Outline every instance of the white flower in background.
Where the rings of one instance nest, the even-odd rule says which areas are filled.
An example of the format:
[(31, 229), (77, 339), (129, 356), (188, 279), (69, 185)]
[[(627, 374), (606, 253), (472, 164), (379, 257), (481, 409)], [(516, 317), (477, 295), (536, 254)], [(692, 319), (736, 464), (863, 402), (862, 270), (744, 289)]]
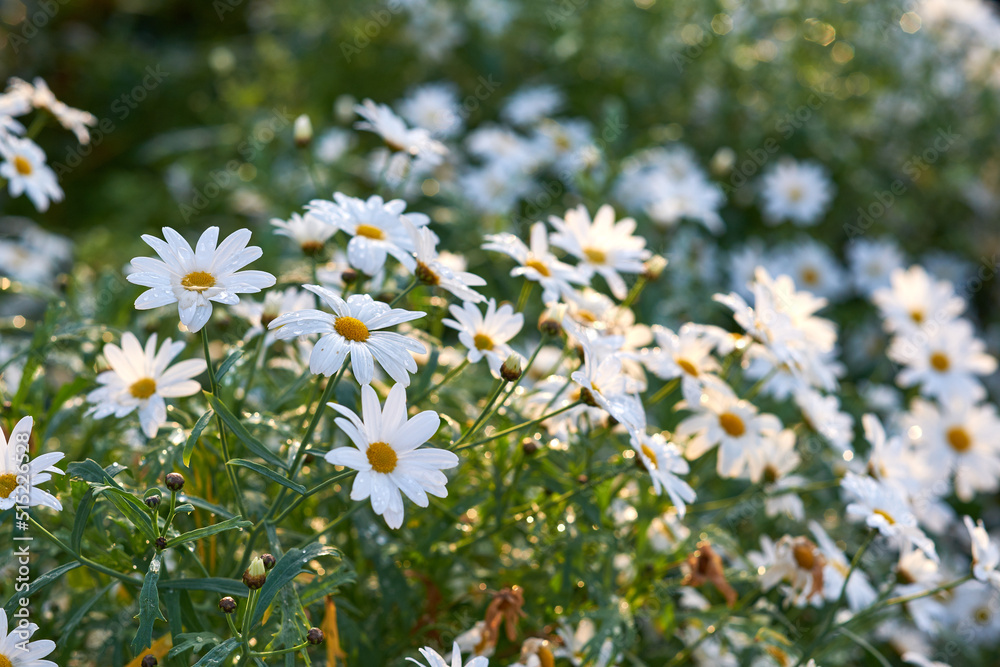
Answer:
[(523, 314), (514, 312), (511, 304), (505, 304), (497, 308), (495, 300), (491, 298), (487, 303), (486, 314), (482, 314), (476, 304), (467, 302), (460, 305), (451, 305), (449, 311), (454, 319), (444, 319), (442, 323), (458, 332), (459, 341), (468, 349), (467, 358), (470, 363), (476, 363), (485, 357), (492, 372), (498, 374), (503, 363), (512, 354), (516, 354), (507, 342), (519, 333), (523, 325)]
[(679, 546), (685, 542), (690, 535), (690, 529), (683, 524), (676, 507), (672, 507), (659, 516), (652, 519), (647, 530), (646, 535), (650, 545), (656, 553), (665, 554), (671, 553)]
[(36, 77), (32, 85), (27, 82), (17, 78), (10, 78), (7, 94), (25, 99), (35, 108), (45, 110), (51, 113), (65, 129), (72, 131), (81, 144), (88, 144), (90, 140), (88, 127), (97, 126), (98, 119), (91, 113), (70, 107), (57, 99), (43, 79)]
[(645, 238), (633, 235), (637, 224), (633, 218), (626, 218), (616, 222), (614, 209), (605, 203), (597, 212), (592, 221), (585, 207), (581, 205), (566, 212), (564, 218), (551, 217), (550, 221), (556, 231), (550, 238), (552, 245), (561, 248), (579, 260), (576, 269), (587, 282), (596, 272), (605, 279), (615, 297), (620, 300), (625, 298), (627, 291), (626, 284), (619, 272), (640, 273), (644, 270), (643, 263), (651, 254), (645, 247)]
[(619, 659), (614, 653), (613, 642), (609, 639), (604, 639), (593, 660), (588, 660), (591, 654), (590, 645), (596, 634), (596, 628), (592, 620), (585, 618), (579, 622), (575, 631), (563, 621), (556, 632), (562, 641), (562, 645), (553, 652), (555, 658), (565, 658), (575, 667), (581, 667), (585, 664), (589, 667), (607, 667), (613, 664), (618, 664)]
[(438, 240), (435, 234), (426, 227), (415, 227), (407, 223), (414, 244), (416, 261), (414, 273), (423, 283), (440, 288), (467, 302), (478, 303), (485, 301), (485, 297), (472, 288), (486, 285), (486, 281), (481, 277), (463, 270), (464, 264), (457, 255), (439, 254), (436, 249)]
[(560, 261), (549, 251), (549, 242), (544, 223), (533, 224), (530, 231), (530, 246), (512, 234), (506, 233), (486, 236), (482, 249), (500, 252), (511, 257), (521, 265), (511, 271), (511, 276), (523, 276), (527, 279), (541, 284), (543, 288), (543, 303), (548, 303), (560, 300), (562, 296), (572, 290), (571, 283), (580, 284), (586, 281), (575, 268)]
[(456, 195), (466, 200), (475, 209), (480, 212), (496, 215), (508, 214), (520, 199), (527, 196), (534, 187), (533, 181), (520, 169), (512, 170), (507, 164), (500, 162), (491, 162), (483, 166), (470, 168), (459, 174), (455, 186)]
[[(241, 300), (239, 304), (233, 306), (233, 312), (244, 319), (251, 325), (244, 336), (244, 340), (249, 341), (259, 335), (264, 334), (268, 325), (279, 316), (286, 313), (311, 308), (315, 305), (315, 297), (308, 292), (293, 287), (289, 287), (282, 291), (270, 291), (265, 294), (263, 301), (257, 301), (250, 299)], [(270, 345), (275, 338), (274, 332), (266, 332), (264, 343), (265, 347)]]
[(974, 523), (970, 516), (964, 516), (963, 519), (971, 540), (972, 570), (974, 577), (979, 581), (990, 584), (1000, 589), (1000, 572), (997, 571), (997, 567), (1000, 563), (1000, 547), (992, 540), (987, 532), (981, 519)]
[(495, 166), (509, 177), (513, 177), (519, 172), (531, 172), (545, 160), (545, 156), (540, 152), (538, 144), (507, 128), (484, 124), (467, 135), (465, 143), (470, 154), (486, 162), (487, 166)]
[(37, 209), (43, 212), (48, 209), (50, 201), (57, 202), (62, 201), (64, 194), (58, 184), (55, 174), (47, 164), (45, 155), (41, 148), (30, 139), (7, 136), (0, 138), (0, 153), (5, 161), (0, 166), (0, 176), (8, 180), (8, 187), (11, 197), (17, 197), (25, 193)]
[(432, 139), (429, 131), (422, 128), (412, 129), (385, 104), (377, 104), (367, 98), (362, 104), (355, 107), (355, 112), (365, 120), (354, 123), (357, 129), (366, 130), (379, 135), (392, 150), (401, 152), (428, 162), (432, 165), (440, 164), (447, 152), (447, 148), (437, 140)]
[[(823, 590), (827, 601), (836, 602), (839, 598), (845, 579), (850, 571), (850, 563), (843, 552), (816, 521), (809, 521), (810, 530), (816, 538), (817, 544), (825, 559), (825, 566), (823, 572)], [(878, 596), (866, 573), (858, 566), (850, 575), (845, 594), (850, 610), (856, 612), (873, 604)]]
[[(571, 379), (581, 387), (581, 395), (586, 403), (601, 408), (632, 432), (644, 432), (646, 427), (645, 411), (637, 393), (643, 385), (625, 373), (621, 356), (617, 354), (609, 354), (585, 339), (580, 339), (584, 352), (584, 362), (582, 367), (571, 374)], [(564, 327), (569, 330), (573, 329), (572, 323), (564, 319)]]
[(805, 536), (793, 537), (785, 535), (771, 546), (765, 544), (762, 536), (763, 554), (757, 553), (752, 557), (759, 569), (764, 568), (761, 578), (761, 587), (766, 592), (784, 581), (788, 584), (782, 587), (785, 596), (784, 603), (800, 607), (810, 604), (820, 607), (823, 603), (825, 557), (815, 544)]
[(453, 86), (446, 83), (433, 83), (419, 86), (398, 104), (400, 113), (411, 125), (422, 128), (437, 137), (451, 137), (460, 132), (463, 124), (459, 102)]
[(430, 647), (425, 647), (418, 650), (427, 662), (424, 664), (412, 658), (407, 658), (407, 660), (422, 667), (488, 667), (488, 658), (480, 656), (473, 658), (467, 662), (463, 663), (460, 649), (457, 640), (454, 644), (450, 664), (443, 657)]
[(320, 134), (314, 143), (314, 153), (317, 160), (325, 165), (332, 165), (339, 161), (353, 146), (356, 135), (350, 131), (340, 128), (331, 128)]
[(447, 497), (447, 478), (440, 470), (457, 467), (460, 459), (448, 450), (429, 448), (417, 449), (436, 434), (440, 421), (438, 414), (432, 411), (424, 411), (408, 419), (405, 386), (396, 383), (389, 393), (383, 408), (376, 393), (367, 383), (361, 389), (363, 419), (346, 407), (333, 403), (327, 404), (343, 416), (334, 420), (351, 440), (355, 447), (339, 447), (328, 452), (325, 457), (329, 463), (348, 467), (358, 472), (351, 491), (351, 500), (360, 501), (370, 497), (373, 511), (383, 516), (390, 528), (400, 528), (404, 514), (401, 492), (421, 508), (429, 505), (428, 494), (442, 498)]
[(799, 226), (810, 226), (816, 224), (825, 213), (833, 195), (833, 186), (824, 168), (813, 162), (797, 162), (793, 160), (783, 160), (767, 171), (762, 178), (761, 193), (763, 200), (763, 212), (765, 221), (771, 224), (776, 224), (787, 219)]
[(756, 483), (764, 481), (765, 505), (765, 513), (769, 516), (784, 514), (793, 519), (800, 520), (805, 516), (803, 501), (800, 496), (792, 490), (805, 484), (807, 480), (802, 476), (790, 474), (800, 465), (801, 459), (795, 449), (796, 441), (795, 431), (786, 428), (773, 437), (765, 440), (757, 458), (750, 470), (749, 479)]
[(904, 261), (903, 255), (897, 243), (890, 239), (886, 238), (877, 240), (855, 239), (848, 245), (846, 252), (851, 276), (856, 290), (863, 295), (870, 296), (877, 290), (889, 287), (891, 283), (891, 276), (898, 269), (902, 269)]
[(295, 241), (306, 255), (314, 255), (322, 250), (327, 240), (336, 233), (338, 228), (311, 212), (307, 212), (304, 216), (294, 212), (287, 221), (277, 218), (272, 218), (271, 223), (276, 229), (275, 234), (285, 236)]
[(770, 261), (772, 274), (777, 275), (783, 274), (792, 277), (797, 288), (834, 301), (847, 297), (850, 287), (849, 278), (831, 252), (825, 245), (811, 239), (805, 238), (785, 247), (779, 252), (775, 253)]
[(400, 199), (384, 202), (380, 196), (374, 195), (366, 200), (347, 196), (337, 192), (334, 197), (336, 203), (325, 200), (314, 200), (306, 207), (319, 220), (342, 230), (352, 237), (347, 246), (347, 256), (351, 266), (370, 276), (377, 274), (385, 264), (387, 255), (391, 255), (412, 272), (416, 266), (412, 253), (416, 249), (408, 226), (423, 227), (429, 223), (429, 217), (420, 213), (404, 213), (406, 202)]
[(503, 120), (515, 126), (526, 126), (534, 124), (543, 119), (550, 117), (562, 108), (565, 102), (563, 94), (556, 88), (549, 84), (522, 88), (506, 98), (500, 115)]
[(932, 327), (936, 329), (956, 319), (965, 309), (964, 299), (955, 295), (953, 286), (949, 282), (935, 280), (918, 264), (906, 270), (896, 269), (890, 275), (890, 286), (873, 291), (872, 300), (879, 309), (887, 331), (898, 334), (910, 335)]
[(0, 607), (0, 665), (14, 667), (57, 667), (56, 663), (43, 659), (56, 649), (56, 644), (50, 640), (44, 640), (28, 641), (40, 629), (37, 624), (29, 622), (18, 622), (10, 623), (6, 611)]
[(717, 185), (700, 176), (676, 183), (660, 192), (658, 197), (644, 209), (654, 223), (663, 228), (675, 227), (683, 218), (698, 221), (712, 234), (719, 235), (725, 231), (725, 225), (718, 211), (725, 202), (725, 195)]
[(578, 119), (557, 121), (544, 119), (535, 129), (532, 136), (533, 140), (538, 147), (538, 152), (546, 157), (546, 161), (551, 163), (553, 169), (559, 174), (575, 174), (599, 163), (600, 155), (593, 139), (593, 129), (589, 122)]
[(387, 304), (374, 300), (370, 295), (350, 295), (346, 301), (332, 291), (317, 285), (303, 285), (305, 289), (312, 291), (332, 310), (333, 314), (314, 309), (305, 309), (285, 314), (272, 321), (268, 326), (280, 341), (313, 334), (321, 334), (310, 355), (310, 372), (330, 376), (339, 371), (350, 354), (352, 373), (360, 384), (367, 385), (374, 380), (374, 365), (376, 361), (392, 379), (404, 387), (410, 383), (409, 373), (417, 372), (417, 365), (412, 355), (426, 353), (426, 347), (412, 338), (382, 329), (424, 317), (425, 313), (392, 308)]
[(680, 518), (684, 518), (686, 503), (694, 502), (696, 495), (690, 485), (678, 476), (689, 473), (689, 466), (676, 445), (667, 441), (662, 433), (648, 434), (644, 432), (633, 432), (631, 436), (630, 444), (640, 458), (652, 481), (655, 492), (659, 495), (665, 490), (676, 508)]
[(918, 398), (911, 403), (909, 412), (903, 414), (900, 421), (920, 458), (926, 461), (938, 476), (954, 476), (955, 493), (962, 502), (971, 502), (976, 492), (992, 493), (1000, 489), (1000, 425), (995, 406), (988, 404), (975, 405), (958, 395), (945, 399), (941, 406)]
[(825, 395), (811, 388), (803, 388), (795, 393), (795, 401), (802, 413), (806, 424), (822, 436), (841, 453), (852, 451), (854, 418), (849, 414), (840, 410), (840, 400), (835, 394)]
[(98, 419), (113, 415), (119, 419), (138, 409), (142, 431), (150, 438), (155, 437), (160, 426), (167, 422), (166, 399), (191, 396), (202, 390), (201, 384), (193, 378), (206, 371), (207, 365), (203, 359), (187, 359), (171, 366), (172, 361), (185, 349), (184, 341), (174, 342), (168, 337), (158, 348), (156, 333), (152, 334), (143, 349), (136, 336), (127, 331), (122, 336), (121, 347), (109, 343), (104, 346), (104, 355), (111, 369), (98, 374), (97, 381), (102, 386), (88, 394), (87, 398), (93, 405), (87, 412)]
[(658, 347), (644, 350), (640, 359), (649, 371), (662, 379), (682, 378), (682, 384), (692, 390), (706, 382), (714, 380), (720, 367), (712, 352), (715, 347), (715, 342), (704, 334), (703, 330), (685, 323), (676, 334), (670, 329), (656, 324), (651, 328)]
[(846, 507), (847, 518), (864, 521), (868, 527), (878, 530), (882, 535), (894, 539), (901, 547), (908, 543), (923, 551), (930, 559), (938, 560), (934, 544), (917, 525), (917, 521), (905, 499), (897, 488), (880, 482), (870, 477), (847, 473), (840, 484), (852, 501)]
[(688, 390), (682, 403), (677, 406), (695, 413), (683, 420), (675, 430), (675, 437), (686, 439), (685, 456), (690, 460), (697, 459), (714, 447), (719, 446), (717, 466), (718, 474), (725, 477), (735, 477), (750, 473), (760, 467), (760, 450), (766, 439), (775, 436), (782, 428), (781, 422), (772, 414), (758, 414), (756, 407), (747, 401), (739, 399), (726, 384), (715, 383), (701, 388)]
[(194, 251), (182, 236), (170, 227), (163, 227), (165, 241), (150, 235), (143, 235), (142, 239), (155, 250), (161, 259), (142, 257), (131, 259), (135, 272), (126, 276), (129, 282), (150, 288), (136, 299), (135, 307), (143, 311), (177, 302), (180, 321), (192, 332), (199, 332), (208, 321), (213, 311), (212, 302), (233, 305), (238, 304), (240, 293), (256, 293), (275, 284), (274, 276), (266, 272), (255, 270), (239, 271), (245, 266), (262, 256), (262, 250), (255, 246), (247, 246), (252, 233), (247, 229), (239, 229), (217, 245), (219, 228), (213, 226), (203, 232)]
[(897, 375), (897, 384), (902, 387), (920, 386), (921, 395), (944, 400), (954, 397), (961, 397), (975, 401), (985, 399), (986, 391), (977, 376), (991, 375), (997, 368), (997, 360), (986, 352), (986, 344), (975, 336), (972, 325), (967, 320), (955, 320), (936, 328), (923, 332), (919, 335), (899, 336), (893, 339), (886, 353), (891, 360), (905, 366)]
[[(944, 583), (945, 575), (941, 570), (939, 562), (930, 558), (918, 549), (905, 545), (901, 551), (895, 570), (895, 579), (900, 582), (893, 591), (894, 595), (908, 596), (926, 593)], [(942, 600), (931, 594), (906, 603), (906, 610), (916, 626), (924, 633), (931, 635), (936, 634), (940, 628), (940, 623), (947, 621), (949, 614)]]
[[(54, 464), (64, 458), (63, 452), (52, 452), (40, 455), (28, 461), (27, 481), (22, 467), (29, 452), (29, 442), (34, 421), (29, 415), (20, 419), (11, 431), (9, 437), (4, 437), (3, 429), (0, 429), (0, 511), (8, 510), (17, 505), (25, 505), (23, 493), (27, 489), (27, 506), (43, 506), (62, 511), (61, 502), (53, 495), (39, 488), (38, 485), (50, 481), (52, 473), (63, 474)], [(0, 645), (0, 655), (3, 655), (3, 645)]]

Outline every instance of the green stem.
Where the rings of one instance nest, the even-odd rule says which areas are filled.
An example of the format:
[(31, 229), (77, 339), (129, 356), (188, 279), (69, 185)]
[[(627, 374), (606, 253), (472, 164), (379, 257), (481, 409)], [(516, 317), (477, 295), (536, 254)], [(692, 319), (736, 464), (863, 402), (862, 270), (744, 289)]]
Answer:
[(519, 312), (523, 312), (523, 311), (534, 285), (533, 281), (525, 280), (521, 290), (515, 311)]
[(430, 387), (416, 397), (410, 400), (410, 405), (415, 404), (421, 401), (438, 390), (456, 376), (468, 366), (469, 362), (467, 358), (458, 365), (448, 372), (442, 380), (436, 384)]
[(627, 308), (631, 306), (641, 293), (648, 281), (645, 276), (640, 276), (639, 278), (630, 291), (621, 305), (622, 308)]
[(474, 434), (479, 428), (492, 414), (492, 409), (507, 383), (507, 381), (502, 379), (501, 380), (477, 419), (469, 429), (453, 444), (452, 449), (456, 452), (462, 443)]
[(680, 383), (681, 378), (674, 378), (666, 384), (651, 397), (645, 404), (648, 406), (655, 404), (672, 393)]
[[(235, 468), (228, 465), (231, 458), (226, 427), (220, 415), (216, 412), (215, 416), (223, 451), (223, 466), (226, 470), (227, 476), (232, 487), (240, 513), (243, 517), (248, 517), (242, 494), (240, 490)], [(220, 401), (224, 400), (219, 394), (219, 387), (216, 377), (211, 356), (207, 328), (203, 327), (202, 332), (203, 349), (213, 395)]]
[(123, 574), (93, 561), (76, 552), (58, 538), (43, 527), (29, 515), (28, 519), (31, 524), (42, 533), (51, 541), (83, 565), (89, 568), (130, 584), (140, 587), (143, 585), (143, 580)]
[(232, 634), (235, 637), (240, 639), (241, 635), (234, 622), (233, 618), (234, 614), (225, 614), (226, 618)]
[(582, 401), (576, 401), (552, 412), (526, 422), (516, 425), (485, 438), (459, 447), (457, 442), (451, 451), (460, 451), (465, 449), (475, 447), (487, 443), (523, 429), (542, 422), (550, 418), (563, 413), (582, 404)]
[(281, 655), (304, 650), (309, 644), (308, 640), (297, 646), (273, 651), (261, 652), (253, 652), (252, 655), (258, 657), (267, 657)]
[(418, 285), (420, 281), (415, 277), (414, 280), (401, 292), (389, 303), (390, 307), (394, 307), (398, 303)]

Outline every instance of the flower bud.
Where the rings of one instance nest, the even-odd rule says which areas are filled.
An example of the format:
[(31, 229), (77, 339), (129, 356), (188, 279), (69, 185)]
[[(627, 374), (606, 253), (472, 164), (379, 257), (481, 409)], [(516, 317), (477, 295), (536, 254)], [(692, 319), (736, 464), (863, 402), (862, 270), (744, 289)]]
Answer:
[(540, 332), (549, 336), (556, 337), (561, 336), (564, 331), (560, 322), (554, 319), (544, 317), (540, 320), (538, 326)]
[(143, 657), (141, 663), (141, 667), (155, 667), (158, 665), (158, 661), (156, 657), (152, 654), (148, 654)]
[(271, 553), (266, 553), (261, 556), (265, 569), (269, 571), (274, 567), (276, 563), (276, 559)]
[(643, 264), (643, 277), (648, 281), (652, 282), (658, 280), (668, 263), (666, 259), (659, 255), (654, 255)]
[(156, 548), (161, 551), (167, 548), (167, 539), (161, 536), (156, 539), (155, 544)]
[(251, 590), (258, 590), (263, 586), (266, 580), (267, 572), (264, 562), (261, 557), (255, 557), (243, 575), (243, 583)]
[(527, 437), (522, 440), (521, 446), (523, 451), (525, 455), (532, 455), (538, 451), (540, 447), (540, 445), (536, 439), (529, 437)]
[(299, 148), (306, 148), (310, 143), (313, 137), (313, 130), (310, 118), (305, 113), (296, 118), (293, 131), (294, 141)]
[(522, 365), (520, 356), (516, 354), (511, 354), (502, 365), (500, 370), (500, 374), (503, 379), (509, 382), (517, 381), (522, 376)]
[(165, 483), (168, 489), (173, 492), (181, 491), (185, 483), (184, 477), (178, 473), (168, 473), (165, 478)]
[(236, 600), (231, 597), (227, 596), (220, 599), (218, 605), (220, 610), (226, 614), (232, 614), (236, 612), (238, 606)]
[(318, 628), (314, 627), (308, 631), (307, 636), (307, 641), (311, 644), (316, 645), (321, 644), (324, 640), (324, 634), (322, 630)]
[(161, 495), (154, 495), (148, 497), (144, 499), (144, 503), (151, 509), (157, 509), (161, 502)]
[(341, 281), (346, 285), (350, 285), (356, 282), (359, 276), (358, 272), (352, 268), (345, 268), (341, 273)]

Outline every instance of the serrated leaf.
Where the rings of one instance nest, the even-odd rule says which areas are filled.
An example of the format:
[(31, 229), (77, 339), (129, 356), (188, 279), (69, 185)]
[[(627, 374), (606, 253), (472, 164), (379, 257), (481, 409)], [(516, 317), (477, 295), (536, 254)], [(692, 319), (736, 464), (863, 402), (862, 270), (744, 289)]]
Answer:
[(190, 467), (190, 462), (194, 449), (201, 434), (205, 429), (214, 413), (212, 410), (209, 410), (201, 416), (193, 428), (185, 444), (183, 452), (183, 463), (185, 467)]
[(273, 569), (268, 574), (265, 584), (259, 591), (257, 604), (254, 615), (251, 619), (251, 628), (255, 627), (261, 620), (267, 608), (279, 590), (284, 586), (292, 581), (300, 574), (309, 570), (303, 570), (303, 566), (311, 560), (323, 556), (338, 554), (337, 549), (317, 543), (313, 543), (302, 549), (293, 548), (286, 552), (277, 562)]
[(244, 520), (240, 517), (234, 517), (232, 518), (215, 524), (190, 531), (177, 536), (170, 539), (167, 544), (168, 548), (178, 546), (182, 544), (200, 539), (223, 532), (239, 528), (249, 528), (253, 526), (252, 522)]
[(166, 620), (162, 614), (159, 607), (158, 582), (161, 569), (161, 554), (157, 553), (151, 558), (148, 570), (144, 579), (138, 602), (139, 612), (135, 617), (139, 619), (139, 627), (131, 643), (131, 648), (135, 654), (148, 648), (152, 645), (153, 626), (156, 620)]
[(286, 467), (284, 462), (262, 443), (252, 435), (233, 413), (215, 396), (208, 392), (204, 392), (216, 412), (221, 418), (225, 424), (243, 444), (255, 454), (270, 464), (283, 469)]
[(76, 568), (81, 566), (81, 562), (75, 560), (55, 568), (41, 575), (29, 584), (27, 590), (14, 593), (4, 606), (5, 611), (7, 612), (8, 618), (19, 606), (19, 602), (21, 598), (30, 598), (46, 587), (58, 580), (62, 575)]
[(195, 633), (188, 633), (178, 634), (174, 639), (174, 645), (166, 656), (168, 660), (176, 657), (188, 650), (193, 650), (198, 653), (209, 644), (215, 645), (221, 643), (221, 638), (210, 632), (199, 632)]
[(246, 468), (255, 472), (301, 495), (306, 494), (306, 487), (300, 484), (293, 482), (284, 476), (260, 464), (244, 459), (232, 459), (227, 464)]
[(236, 638), (230, 638), (218, 645), (196, 663), (194, 667), (216, 667), (224, 662), (240, 644), (240, 640)]

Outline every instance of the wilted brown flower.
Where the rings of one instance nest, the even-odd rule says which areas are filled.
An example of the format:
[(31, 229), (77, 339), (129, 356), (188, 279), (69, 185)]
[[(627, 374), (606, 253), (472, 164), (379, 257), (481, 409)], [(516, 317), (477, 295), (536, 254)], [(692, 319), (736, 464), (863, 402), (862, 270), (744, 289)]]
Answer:
[(505, 622), (505, 630), (508, 640), (515, 641), (517, 636), (517, 625), (519, 618), (524, 617), (523, 607), (524, 603), (523, 590), (516, 585), (493, 593), (493, 598), (486, 610), (485, 619), (485, 627), (482, 634), (482, 639), (475, 649), (476, 655), (482, 655), (486, 648), (498, 644), (500, 625)]
[(726, 599), (727, 606), (733, 607), (738, 597), (737, 593), (729, 584), (725, 577), (723, 562), (721, 558), (712, 548), (709, 542), (703, 541), (698, 544), (698, 548), (687, 559), (685, 563), (685, 575), (681, 585), (699, 587), (709, 581)]

